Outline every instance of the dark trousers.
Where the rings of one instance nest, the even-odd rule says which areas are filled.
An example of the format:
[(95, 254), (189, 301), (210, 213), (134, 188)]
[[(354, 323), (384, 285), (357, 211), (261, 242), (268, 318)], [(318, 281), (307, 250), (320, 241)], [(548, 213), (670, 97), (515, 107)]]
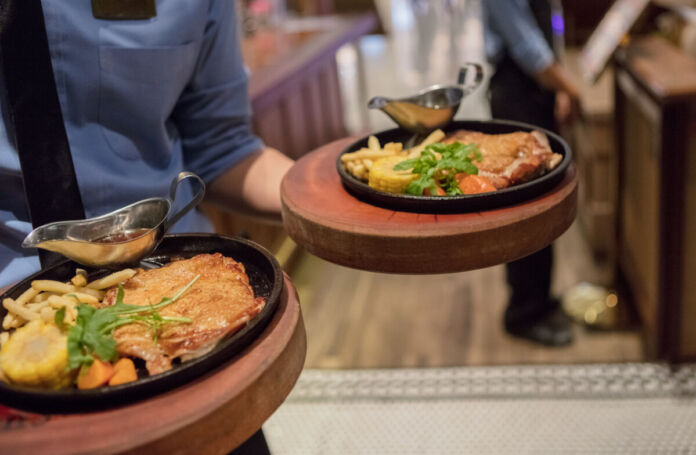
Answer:
[(517, 327), (527, 325), (541, 319), (557, 306), (557, 301), (550, 298), (550, 290), (552, 273), (553, 255), (552, 246), (550, 245), (539, 251), (523, 258), (506, 264), (506, 277), (510, 292), (510, 298), (505, 312), (504, 321), (506, 327)]
[[(494, 118), (518, 121), (538, 126), (553, 131), (557, 130), (554, 116), (555, 94), (541, 88), (535, 81), (520, 70), (511, 59), (506, 58), (498, 65), (490, 84), (491, 111)], [(553, 259), (552, 245), (526, 257), (506, 264), (506, 277), (510, 292), (510, 298), (505, 313), (505, 327), (517, 327), (536, 322), (554, 309), (558, 302), (550, 297), (551, 276)]]

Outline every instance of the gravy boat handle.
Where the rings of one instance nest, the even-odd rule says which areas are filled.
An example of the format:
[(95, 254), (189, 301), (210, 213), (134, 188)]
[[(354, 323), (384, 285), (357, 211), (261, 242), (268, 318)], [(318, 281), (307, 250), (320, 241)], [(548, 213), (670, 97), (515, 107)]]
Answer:
[[(470, 62), (465, 62), (459, 71), (457, 83), (466, 95), (476, 89), (481, 83), (484, 77), (484, 71), (481, 64)], [(468, 76), (473, 73), (473, 78)], [(469, 81), (466, 79), (472, 79)]]
[(171, 227), (184, 215), (201, 202), (205, 193), (205, 183), (199, 176), (191, 172), (184, 171), (186, 172), (180, 172), (176, 178), (172, 182), (170, 189), (170, 199), (172, 206), (175, 199), (177, 189), (181, 181), (189, 178), (193, 178), (197, 180), (200, 186), (198, 192), (194, 195), (193, 199), (180, 210), (167, 218), (164, 225), (164, 233), (168, 232)]

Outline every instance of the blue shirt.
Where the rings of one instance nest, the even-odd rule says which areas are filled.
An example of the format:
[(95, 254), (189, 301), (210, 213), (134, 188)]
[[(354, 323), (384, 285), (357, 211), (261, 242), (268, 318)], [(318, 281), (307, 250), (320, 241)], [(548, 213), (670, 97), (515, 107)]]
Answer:
[[(194, 171), (208, 183), (252, 152), (262, 147), (261, 141), (251, 133), (246, 71), (242, 61), (233, 0), (157, 0), (157, 17), (149, 20), (102, 20), (93, 18), (90, 1), (84, 0), (42, 0), (52, 64), (62, 112), (86, 215), (91, 218), (144, 198), (168, 195), (169, 184), (180, 170)], [(23, 255), (17, 246), (31, 229), (30, 221), (0, 205), (0, 287), (12, 283), (39, 269), (38, 257)], [(0, 182), (20, 178), (19, 161), (9, 131), (6, 100), (1, 99), (3, 118), (0, 127)], [(175, 226), (175, 232), (211, 231), (211, 225), (200, 212), (192, 211)], [(177, 195), (177, 206), (191, 199), (193, 188), (184, 183)], [(25, 198), (14, 186), (3, 185), (4, 198)]]
[(552, 50), (538, 26), (527, 0), (483, 0), (485, 48), (488, 61), (494, 65), (500, 62), (506, 52), (525, 72), (532, 76), (550, 66), (554, 60), (554, 55)]

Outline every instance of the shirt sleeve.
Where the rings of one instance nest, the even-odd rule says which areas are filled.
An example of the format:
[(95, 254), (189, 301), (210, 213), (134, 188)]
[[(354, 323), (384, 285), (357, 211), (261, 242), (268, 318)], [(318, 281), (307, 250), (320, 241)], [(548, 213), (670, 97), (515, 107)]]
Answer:
[(500, 36), (511, 58), (528, 74), (533, 75), (543, 70), (552, 64), (554, 60), (553, 52), (544, 37), (542, 32), (539, 28), (527, 1), (523, 0), (486, 0), (487, 12), (490, 27)]
[(233, 2), (226, 0), (219, 1), (211, 0), (207, 24), (197, 64), (189, 83), (177, 102), (172, 117), (181, 134), (186, 168), (195, 172), (208, 183), (212, 181), (229, 168), (253, 152), (262, 148), (264, 143), (251, 131), (251, 109), (247, 88), (248, 77), (243, 62)]

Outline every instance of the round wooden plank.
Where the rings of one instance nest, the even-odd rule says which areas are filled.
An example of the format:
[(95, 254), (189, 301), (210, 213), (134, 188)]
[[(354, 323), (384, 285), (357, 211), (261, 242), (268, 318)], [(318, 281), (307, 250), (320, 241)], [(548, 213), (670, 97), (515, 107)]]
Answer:
[(375, 206), (358, 200), (344, 189), (335, 167), (337, 157), (355, 138), (345, 138), (331, 143), (304, 156), (289, 171), (282, 182), (283, 222), (288, 233), (296, 242), (317, 256), (338, 264), (364, 270), (392, 273), (417, 274), (447, 273), (483, 268), (520, 258), (539, 250), (552, 242), (570, 226), (576, 214), (577, 174), (575, 166), (571, 164), (562, 182), (555, 188), (542, 196), (518, 205), (488, 211), (458, 214), (424, 214), (395, 211)]
[(0, 447), (3, 453), (24, 454), (69, 454), (126, 452), (137, 454), (188, 452), (200, 454), (226, 453), (239, 445), (252, 435), (286, 398), (298, 378), (303, 366), (306, 352), (306, 337), (296, 290), (286, 275), (284, 289), (278, 309), (268, 326), (256, 341), (234, 359), (217, 370), (184, 386), (146, 401), (125, 407), (96, 413), (31, 418), (21, 425), (11, 424), (0, 430)]

